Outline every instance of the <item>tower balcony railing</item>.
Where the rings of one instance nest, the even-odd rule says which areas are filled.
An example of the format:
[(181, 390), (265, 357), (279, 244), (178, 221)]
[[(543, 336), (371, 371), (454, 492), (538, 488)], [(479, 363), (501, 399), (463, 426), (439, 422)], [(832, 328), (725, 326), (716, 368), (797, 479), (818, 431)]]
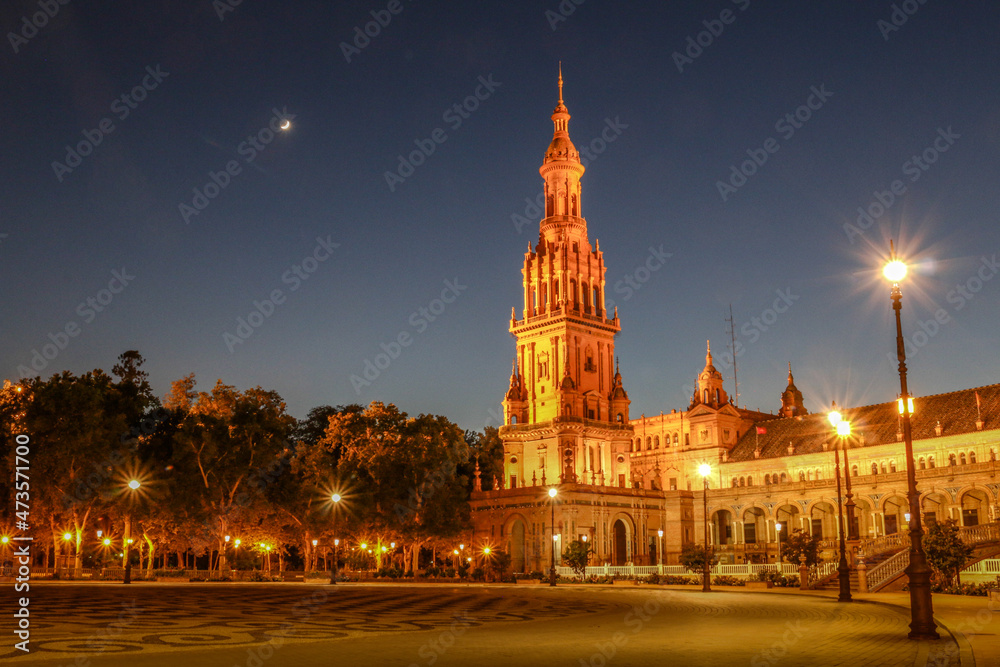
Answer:
[(606, 429), (625, 431), (632, 428), (629, 424), (585, 418), (574, 416), (559, 416), (549, 421), (526, 424), (515, 424), (505, 425), (500, 428), (501, 432), (524, 432), (557, 426), (561, 424), (581, 424), (586, 427), (592, 427)]
[(578, 306), (565, 306), (543, 310), (538, 314), (514, 321), (514, 326), (517, 327), (543, 322), (552, 318), (565, 315), (569, 316), (584, 317), (588, 319), (593, 319), (610, 326), (615, 321), (604, 316), (608, 313), (605, 309), (597, 308), (587, 308), (580, 305)]

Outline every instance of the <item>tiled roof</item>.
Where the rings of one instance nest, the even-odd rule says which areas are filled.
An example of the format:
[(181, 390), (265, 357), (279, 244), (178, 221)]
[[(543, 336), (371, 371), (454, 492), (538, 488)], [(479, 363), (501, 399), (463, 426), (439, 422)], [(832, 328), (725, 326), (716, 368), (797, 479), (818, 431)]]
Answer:
[[(910, 417), (913, 440), (936, 438), (935, 426), (940, 422), (943, 436), (975, 432), (977, 417), (976, 392), (979, 396), (984, 429), (1000, 429), (1000, 383), (987, 386), (922, 397), (914, 397), (914, 414)], [(759, 458), (774, 458), (788, 455), (788, 444), (793, 443), (795, 455), (823, 451), (823, 444), (834, 439), (833, 430), (824, 412), (800, 417), (759, 421), (757, 425), (767, 430), (758, 436), (755, 427), (751, 427), (740, 439), (729, 453), (728, 461), (746, 461), (755, 459), (754, 453), (759, 444), (761, 452)], [(897, 402), (892, 402), (854, 408), (840, 408), (843, 418), (851, 422), (855, 446), (870, 446), (897, 442), (897, 432), (900, 428)]]

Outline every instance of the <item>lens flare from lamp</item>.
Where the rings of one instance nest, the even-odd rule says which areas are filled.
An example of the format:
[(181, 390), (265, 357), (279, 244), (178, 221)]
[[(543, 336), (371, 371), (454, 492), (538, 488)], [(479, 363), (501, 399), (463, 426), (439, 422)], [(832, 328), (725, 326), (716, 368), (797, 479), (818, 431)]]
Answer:
[(900, 282), (907, 275), (907, 265), (898, 259), (894, 259), (886, 264), (883, 270), (883, 275), (889, 280), (894, 283)]

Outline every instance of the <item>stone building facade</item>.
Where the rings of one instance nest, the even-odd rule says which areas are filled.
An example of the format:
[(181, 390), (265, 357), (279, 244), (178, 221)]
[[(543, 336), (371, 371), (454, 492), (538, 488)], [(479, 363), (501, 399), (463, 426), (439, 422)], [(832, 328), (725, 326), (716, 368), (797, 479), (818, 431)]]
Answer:
[[(845, 456), (856, 513), (856, 531), (861, 538), (896, 534), (906, 528), (906, 467), (896, 403), (839, 409), (854, 430), (842, 440), (835, 435), (824, 411), (810, 415), (790, 370), (777, 414), (740, 409), (728, 395), (709, 348), (688, 408), (654, 416), (630, 417), (630, 402), (614, 353), (615, 337), (622, 327), (617, 313), (605, 310), (605, 262), (597, 241), (592, 246), (582, 208), (582, 162), (569, 134), (570, 115), (563, 99), (560, 73), (558, 103), (552, 115), (554, 134), (539, 170), (544, 182), (545, 209), (537, 244), (526, 251), (522, 268), (523, 306), (512, 311), (508, 329), (517, 341), (500, 433), (504, 446), (504, 473), (493, 488), (472, 493), (474, 541), (509, 551), (515, 573), (546, 569), (571, 540), (588, 539), (595, 551), (594, 562), (614, 565), (675, 563), (683, 545), (703, 542), (706, 496), (710, 539), (725, 562), (774, 562), (780, 540), (795, 528), (821, 537), (831, 552), (838, 534), (835, 456)], [(916, 399), (912, 426), (923, 522), (953, 518), (968, 526), (1000, 519), (1000, 482), (996, 478), (996, 458), (1000, 445), (1000, 384)], [(713, 471), (705, 480), (697, 468), (707, 462)]]

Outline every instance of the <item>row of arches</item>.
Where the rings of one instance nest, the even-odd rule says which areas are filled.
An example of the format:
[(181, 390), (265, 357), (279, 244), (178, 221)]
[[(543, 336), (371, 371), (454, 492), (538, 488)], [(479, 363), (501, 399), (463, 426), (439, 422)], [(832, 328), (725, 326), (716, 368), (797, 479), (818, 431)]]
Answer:
[[(563, 544), (582, 536), (568, 533), (568, 527), (557, 519), (556, 532), (560, 540), (552, 540), (551, 525), (538, 525), (536, 533), (524, 516), (517, 514), (509, 518), (503, 528), (503, 546), (511, 557), (512, 572), (526, 572), (534, 570), (546, 570), (552, 557), (551, 545), (558, 544), (554, 551), (554, 558), (557, 565), (561, 563), (561, 550)], [(606, 563), (619, 567), (635, 560), (635, 524), (630, 516), (620, 513), (610, 519), (605, 535), (603, 530), (585, 533), (591, 541), (594, 552), (592, 564)]]
[[(629, 450), (635, 452), (656, 450), (660, 448), (660, 435), (645, 436), (645, 446), (643, 449), (643, 437), (636, 437)], [(678, 431), (664, 436), (664, 447), (668, 446), (672, 444), (675, 446), (679, 445), (680, 440)]]
[[(590, 285), (585, 281), (580, 281), (578, 291), (576, 279), (569, 281), (568, 307), (579, 311), (582, 307), (584, 312), (589, 313), (593, 311), (600, 313), (602, 309), (602, 301), (601, 288), (595, 285)], [(532, 288), (530, 310), (533, 316), (557, 306), (552, 305), (548, 285), (543, 283), (540, 287)], [(557, 278), (552, 285), (552, 295), (561, 299), (560, 283)]]
[[(793, 530), (798, 529), (825, 540), (832, 540), (838, 537), (838, 514), (835, 500), (817, 499), (803, 507), (796, 503), (784, 503), (771, 509), (758, 505), (737, 509), (732, 507), (715, 509), (710, 515), (713, 542), (718, 544), (777, 542), (776, 524), (782, 524), (781, 537), (783, 541)], [(975, 526), (997, 519), (994, 504), (996, 500), (989, 492), (979, 488), (970, 488), (960, 493), (955, 501), (947, 494), (931, 491), (922, 495), (920, 501), (923, 524), (929, 525), (935, 522), (952, 519), (962, 526)], [(855, 496), (855, 529), (860, 538), (868, 538), (894, 534), (904, 530), (908, 522), (909, 504), (904, 494), (892, 493), (877, 500), (861, 496)]]

